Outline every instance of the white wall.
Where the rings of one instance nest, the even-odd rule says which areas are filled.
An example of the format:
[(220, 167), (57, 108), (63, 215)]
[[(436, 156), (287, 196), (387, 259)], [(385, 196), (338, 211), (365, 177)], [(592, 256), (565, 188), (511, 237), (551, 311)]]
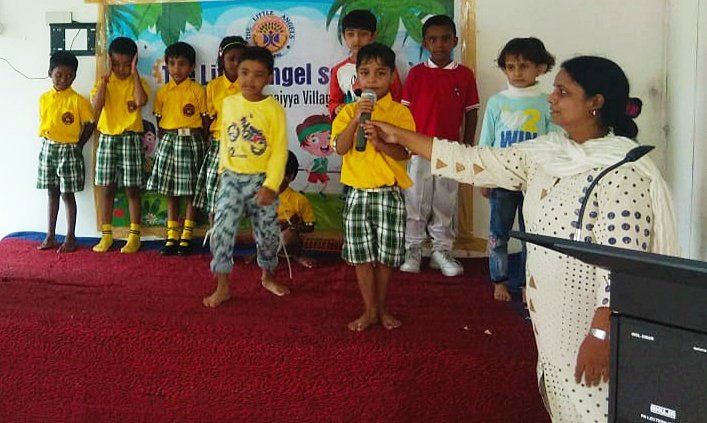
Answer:
[(705, 48), (707, 41), (707, 1), (700, 0), (699, 5), (698, 23), (697, 56), (697, 81), (702, 82), (695, 85), (697, 101), (694, 109), (695, 115), (701, 117), (696, 122), (696, 128), (692, 142), (694, 149), (694, 164), (692, 178), (693, 182), (692, 211), (690, 218), (691, 225), (694, 228), (689, 243), (689, 248), (690, 257), (700, 260), (707, 261), (707, 143), (707, 120), (703, 118), (707, 115), (707, 83), (703, 83), (707, 80), (707, 52)]
[[(624, 69), (631, 83), (631, 95), (639, 97), (644, 101), (643, 112), (637, 121), (640, 129), (639, 139), (641, 143), (656, 145), (658, 149), (650, 155), (660, 166), (666, 153), (666, 143), (663, 128), (665, 124), (665, 71), (664, 62), (665, 16), (665, 0), (482, 0), (477, 0), (477, 78), (483, 105), (489, 96), (505, 88), (506, 84), (504, 75), (497, 67), (494, 61), (503, 45), (513, 37), (535, 36), (543, 41), (549, 51), (555, 55), (558, 63), (580, 54), (600, 55), (614, 60)], [(488, 203), (477, 193), (474, 204), (474, 235), (486, 238), (488, 233)], [(542, 86), (549, 92), (557, 68), (541, 78)]]
[(668, 176), (674, 191), (678, 217), (678, 229), (683, 252), (693, 258), (707, 260), (707, 167), (707, 148), (704, 142), (707, 135), (707, 123), (704, 118), (707, 110), (707, 59), (703, 46), (707, 41), (707, 3), (703, 0), (670, 0), (668, 13), (669, 25), (667, 59), (670, 69), (668, 76), (668, 105), (670, 126), (668, 139), (670, 154), (668, 158)]
[[(38, 97), (52, 87), (50, 79), (28, 80), (11, 69), (7, 62), (0, 59), (0, 88), (3, 98), (0, 102), (0, 152), (0, 239), (11, 232), (29, 230), (46, 232), (47, 208), (46, 191), (36, 189), (37, 162), (40, 145), (37, 135), (38, 121)], [(49, 47), (49, 27), (45, 22), (45, 11), (69, 11), (73, 13), (73, 20), (81, 22), (95, 22), (97, 17), (97, 5), (86, 5), (82, 0), (0, 0), (0, 23), (5, 29), (0, 35), (0, 56), (29, 77), (46, 78), (48, 69)], [(96, 236), (96, 220), (93, 202), (92, 184), (93, 170), (88, 170), (86, 189), (76, 195), (78, 208), (77, 236)], [(91, 57), (79, 58), (79, 67), (74, 87), (78, 92), (88, 95), (95, 79), (95, 59)], [(56, 231), (61, 234), (65, 233), (65, 217), (62, 204)], [(91, 169), (91, 146), (87, 145), (84, 151), (87, 169)]]

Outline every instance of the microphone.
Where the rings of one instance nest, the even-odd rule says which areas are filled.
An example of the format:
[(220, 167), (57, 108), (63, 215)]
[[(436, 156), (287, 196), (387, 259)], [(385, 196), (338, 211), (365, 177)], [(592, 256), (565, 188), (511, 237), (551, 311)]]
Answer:
[[(355, 149), (358, 151), (365, 151), (366, 145), (366, 137), (364, 132), (360, 127), (357, 132), (357, 137), (355, 145)], [(366, 89), (360, 93), (361, 100), (371, 100), (375, 104), (377, 97), (376, 93), (372, 90)], [(371, 113), (362, 113), (360, 117), (359, 123), (363, 123), (371, 119)], [(360, 94), (358, 92), (360, 90), (356, 90), (356, 94)]]
[(579, 211), (577, 226), (575, 233), (575, 241), (581, 241), (583, 216), (590, 197), (590, 193), (597, 184), (600, 179), (613, 170), (624, 164), (636, 161), (648, 153), (655, 148), (655, 146), (647, 145), (638, 146), (630, 150), (622, 160), (608, 167), (601, 172), (597, 176), (591, 183), (587, 189)]

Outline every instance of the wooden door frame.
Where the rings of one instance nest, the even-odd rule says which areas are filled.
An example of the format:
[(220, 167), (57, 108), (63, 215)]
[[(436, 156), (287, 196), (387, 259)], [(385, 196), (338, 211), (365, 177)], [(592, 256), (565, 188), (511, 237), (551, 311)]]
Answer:
[[(454, 248), (458, 250), (462, 250), (480, 252), (486, 251), (487, 240), (475, 236), (473, 227), (474, 189), (471, 185), (465, 184), (460, 184), (458, 198), (458, 233)], [(476, 0), (463, 0), (460, 5), (459, 14), (459, 20), (460, 28), (458, 29), (461, 55), (461, 62), (472, 70), (476, 70)], [(478, 122), (477, 127), (482, 123), (482, 116), (477, 116)]]

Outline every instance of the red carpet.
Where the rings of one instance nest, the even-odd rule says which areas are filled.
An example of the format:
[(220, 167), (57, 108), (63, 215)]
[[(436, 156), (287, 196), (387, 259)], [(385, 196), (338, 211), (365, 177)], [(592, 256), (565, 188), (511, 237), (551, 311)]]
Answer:
[[(201, 297), (213, 289), (206, 255), (164, 258), (151, 250), (127, 257), (115, 251), (100, 256), (85, 248), (67, 256), (34, 250), (37, 243), (18, 239), (0, 241), (0, 422), (302, 422), (309, 421), (460, 422), (549, 423), (537, 390), (535, 376), (535, 348), (530, 326), (510, 305), (492, 301), (484, 260), (465, 260), (466, 277), (449, 279), (431, 271), (419, 275), (395, 274), (390, 293), (390, 308), (404, 323), (397, 331), (387, 331), (378, 326), (362, 333), (349, 333), (345, 324), (360, 313), (360, 301), (353, 270), (332, 256), (310, 271), (296, 265), (291, 296), (279, 299), (259, 287), (259, 268), (238, 263), (233, 276), (236, 299), (217, 310), (208, 310), (201, 305)], [(278, 276), (285, 281), (287, 267), (281, 264)]]

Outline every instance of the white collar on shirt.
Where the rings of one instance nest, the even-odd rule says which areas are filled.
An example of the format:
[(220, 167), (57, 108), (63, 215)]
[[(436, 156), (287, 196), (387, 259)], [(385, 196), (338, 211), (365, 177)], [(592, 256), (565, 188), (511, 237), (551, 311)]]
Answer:
[(536, 83), (528, 87), (522, 88), (515, 87), (507, 82), (507, 89), (503, 92), (506, 96), (515, 98), (526, 97), (533, 97), (541, 94), (539, 83)]
[[(455, 61), (454, 60), (447, 65), (442, 69), (449, 70), (454, 69), (458, 67), (459, 64)], [(440, 68), (430, 59), (429, 58), (425, 64), (425, 65), (430, 68)]]

